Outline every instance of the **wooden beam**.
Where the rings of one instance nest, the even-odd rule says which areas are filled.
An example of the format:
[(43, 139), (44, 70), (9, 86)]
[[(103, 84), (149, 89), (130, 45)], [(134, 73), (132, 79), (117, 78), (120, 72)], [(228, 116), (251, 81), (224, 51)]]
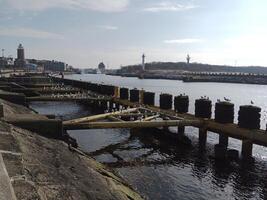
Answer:
[(206, 120), (204, 123), (206, 127), (209, 131), (217, 133), (221, 133), (227, 136), (232, 137), (238, 139), (245, 140), (249, 140), (256, 144), (264, 146), (267, 146), (267, 136), (266, 131), (262, 130), (253, 130), (241, 128), (238, 125), (234, 124), (222, 124), (218, 123), (213, 120)]
[(155, 116), (150, 116), (143, 119), (142, 121), (150, 121), (159, 117), (161, 116), (159, 115), (153, 115)]
[(156, 113), (160, 113), (160, 117), (161, 116), (167, 117), (173, 120), (181, 120), (185, 118), (181, 116), (176, 116), (177, 113), (175, 111), (163, 110), (154, 106), (147, 106), (147, 108), (145, 107), (140, 108), (140, 110), (149, 111), (147, 112)]
[(144, 121), (118, 122), (94, 122), (82, 123), (64, 124), (64, 129), (69, 130), (89, 129), (98, 129), (117, 128), (140, 128), (159, 127), (178, 126), (190, 126), (199, 127), (203, 126), (201, 120), (167, 120), (165, 121)]
[(122, 114), (118, 114), (117, 116), (126, 117), (139, 117), (145, 115), (141, 113), (120, 113)]
[(114, 116), (109, 116), (106, 118), (112, 121), (121, 121), (119, 122), (125, 121)]
[(129, 109), (115, 112), (102, 114), (86, 117), (76, 119), (67, 121), (64, 121), (63, 124), (66, 125), (79, 123), (86, 122), (94, 121), (106, 118), (106, 117), (111, 116), (119, 115), (123, 113), (128, 113), (133, 112), (138, 110), (138, 108), (131, 108), (133, 109)]
[(54, 97), (50, 96), (31, 97), (27, 97), (26, 100), (26, 101), (30, 102), (28, 101), (73, 101), (86, 100), (91, 101), (89, 100), (96, 101), (106, 101), (109, 99), (100, 98), (84, 97), (85, 98), (75, 97), (68, 97), (67, 95), (65, 98), (63, 94), (63, 97), (59, 97), (55, 96)]

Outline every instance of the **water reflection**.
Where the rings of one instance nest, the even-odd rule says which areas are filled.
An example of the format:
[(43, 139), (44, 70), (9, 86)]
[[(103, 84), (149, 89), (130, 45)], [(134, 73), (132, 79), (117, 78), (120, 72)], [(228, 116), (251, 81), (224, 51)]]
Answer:
[[(239, 160), (235, 161), (219, 161), (213, 158), (213, 151), (214, 143), (218, 142), (216, 134), (210, 136), (207, 143), (206, 150), (202, 151), (198, 146), (198, 139), (196, 130), (192, 128), (187, 128), (186, 133), (191, 141), (191, 145), (178, 140), (176, 137), (170, 137), (165, 130), (165, 133), (156, 129), (138, 129), (86, 130), (68, 132), (76, 138), (81, 148), (89, 153), (99, 161), (106, 164), (111, 167), (124, 177), (127, 181), (141, 193), (149, 199), (263, 199), (267, 198), (267, 176), (266, 178), (267, 166), (265, 161), (256, 158), (255, 163), (243, 162)], [(68, 119), (87, 115), (93, 112), (89, 107), (84, 105), (64, 103), (59, 104), (51, 103), (34, 103), (31, 107), (44, 114), (51, 114), (55, 113), (59, 118)], [(235, 140), (231, 140), (230, 145), (236, 147), (239, 145)], [(260, 155), (262, 150), (258, 149)]]

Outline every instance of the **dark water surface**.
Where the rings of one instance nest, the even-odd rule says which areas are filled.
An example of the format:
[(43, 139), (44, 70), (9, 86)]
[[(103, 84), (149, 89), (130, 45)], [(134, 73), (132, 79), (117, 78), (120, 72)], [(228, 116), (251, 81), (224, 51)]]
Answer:
[[(76, 138), (81, 148), (86, 151), (91, 153), (97, 160), (106, 164), (111, 167), (116, 171), (135, 188), (142, 194), (149, 199), (223, 199), (267, 199), (267, 150), (254, 144), (253, 153), (256, 161), (252, 164), (240, 161), (222, 162), (215, 161), (213, 157), (213, 150), (214, 144), (218, 143), (218, 135), (214, 133), (209, 133), (206, 150), (203, 152), (198, 147), (198, 135), (197, 129), (188, 127), (185, 134), (192, 140), (192, 145), (186, 145), (174, 139), (164, 135), (164, 133), (157, 130), (134, 130), (124, 129), (102, 130), (89, 130), (69, 131), (70, 135)], [(244, 103), (248, 103), (252, 97), (256, 104), (262, 107), (264, 114), (266, 106), (267, 86), (246, 85), (236, 84), (220, 84), (214, 83), (200, 84), (202, 87), (189, 83), (189, 85), (177, 81), (155, 80), (140, 80), (132, 78), (125, 78), (96, 75), (75, 76), (76, 79), (85, 79), (94, 82), (99, 82), (112, 83), (115, 85), (142, 88), (159, 93), (166, 90), (171, 94), (187, 93), (192, 100), (201, 96), (206, 95), (215, 100), (224, 96), (231, 98), (236, 105), (240, 105)], [(95, 113), (87, 106), (75, 103), (59, 102), (33, 102), (31, 107), (43, 114), (56, 114), (58, 118), (67, 119), (72, 119), (78, 117), (85, 116)], [(229, 144), (229, 148), (241, 150), (241, 144), (240, 140), (230, 139)], [(191, 112), (193, 110), (191, 102)]]

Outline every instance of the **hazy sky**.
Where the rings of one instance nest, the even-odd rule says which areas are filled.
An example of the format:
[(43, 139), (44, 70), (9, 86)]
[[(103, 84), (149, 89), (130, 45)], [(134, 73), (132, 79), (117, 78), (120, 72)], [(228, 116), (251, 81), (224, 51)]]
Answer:
[(145, 53), (147, 57), (147, 62), (156, 61), (184, 61), (188, 52), (192, 58), (192, 61), (214, 64), (243, 65), (267, 65), (267, 0), (0, 0), (0, 49), (5, 48), (5, 54), (15, 56), (18, 44), (22, 43), (25, 48), (27, 58), (52, 59), (64, 61), (76, 67), (95, 67), (101, 60), (113, 68), (122, 65), (141, 63), (141, 53)]

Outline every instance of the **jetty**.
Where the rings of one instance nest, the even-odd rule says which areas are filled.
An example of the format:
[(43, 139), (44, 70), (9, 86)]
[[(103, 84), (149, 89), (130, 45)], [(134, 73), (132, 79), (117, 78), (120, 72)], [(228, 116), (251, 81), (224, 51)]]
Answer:
[[(93, 129), (126, 128), (144, 128), (177, 127), (177, 134), (179, 138), (184, 138), (185, 127), (194, 127), (199, 129), (199, 144), (204, 150), (207, 139), (207, 134), (211, 132), (219, 134), (219, 140), (214, 149), (216, 158), (227, 158), (229, 151), (236, 156), (240, 153), (236, 150), (228, 150), (228, 143), (229, 137), (235, 138), (242, 141), (241, 154), (243, 159), (251, 158), (252, 154), (253, 144), (255, 144), (267, 147), (267, 137), (266, 130), (261, 130), (260, 127), (261, 108), (251, 105), (240, 106), (238, 114), (238, 124), (234, 124), (234, 104), (227, 101), (215, 102), (215, 118), (211, 119), (212, 113), (212, 102), (207, 98), (200, 98), (195, 101), (195, 114), (188, 113), (189, 107), (189, 97), (185, 94), (174, 97), (170, 94), (160, 94), (159, 99), (159, 107), (155, 103), (155, 93), (148, 91), (127, 88), (110, 85), (87, 82), (79, 80), (73, 80), (45, 75), (30, 75), (21, 77), (5, 78), (0, 79), (3, 90), (6, 90), (7, 94), (0, 94), (0, 97), (7, 100), (19, 102), (24, 105), (31, 101), (78, 101), (89, 105), (106, 113), (60, 122), (57, 128), (60, 127), (64, 130)], [(20, 92), (16, 94), (16, 98), (14, 98), (14, 93), (10, 94), (16, 85)], [(42, 120), (36, 122), (38, 125)]]

